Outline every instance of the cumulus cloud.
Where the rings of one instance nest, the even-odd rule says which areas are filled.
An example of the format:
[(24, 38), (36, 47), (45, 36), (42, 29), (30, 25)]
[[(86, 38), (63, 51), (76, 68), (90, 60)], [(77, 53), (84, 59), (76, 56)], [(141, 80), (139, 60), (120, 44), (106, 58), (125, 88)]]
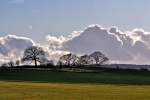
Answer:
[(15, 58), (20, 58), (25, 48), (29, 46), (36, 45), (41, 46), (47, 53), (48, 58), (57, 61), (60, 56), (67, 53), (71, 52), (79, 55), (82, 54), (89, 54), (95, 51), (100, 51), (104, 53), (112, 62), (117, 63), (122, 63), (143, 64), (150, 64), (149, 62), (150, 56), (150, 32), (146, 32), (145, 30), (136, 28), (130, 31), (124, 31), (124, 32), (120, 30), (115, 26), (109, 27), (110, 28), (105, 28), (99, 25), (91, 25), (80, 31), (75, 31), (70, 34), (66, 37), (62, 36), (54, 36), (50, 35), (46, 36), (46, 39), (47, 43), (43, 45), (38, 44), (36, 43), (31, 39), (26, 37), (22, 37), (14, 35), (8, 35), (4, 37), (0, 37), (0, 63), (6, 61), (8, 61)]
[[(71, 39), (64, 43), (64, 48), (72, 52), (82, 54), (87, 53), (87, 54), (91, 53), (96, 50), (97, 52), (97, 50), (101, 51), (107, 55), (109, 57), (111, 57), (111, 59), (117, 59), (119, 58), (115, 55), (118, 55), (123, 56), (122, 51), (120, 51), (120, 50), (122, 46), (122, 41), (118, 39), (120, 38), (116, 36), (116, 35), (109, 32), (109, 29), (103, 28), (102, 26), (98, 25), (91, 25), (87, 27), (84, 31), (80, 33), (80, 35), (72, 39)], [(128, 59), (128, 56), (122, 58), (124, 61), (124, 59)]]
[(0, 62), (5, 62), (9, 61), (13, 59), (14, 60), (20, 58), (24, 50), (25, 49), (30, 46), (35, 45), (34, 41), (30, 39), (25, 37), (21, 37), (14, 35), (8, 35), (4, 37), (0, 37)]
[(98, 50), (102, 52), (112, 60), (110, 61), (121, 63), (130, 63), (143, 64), (147, 64), (149, 63), (150, 55), (150, 32), (147, 32), (142, 29), (134, 29), (131, 31), (126, 31), (124, 32), (120, 30), (116, 27), (114, 26), (109, 28), (105, 28), (99, 25), (91, 25), (87, 27), (82, 31), (76, 31), (72, 34), (71, 34), (67, 37), (63, 37), (63, 40), (61, 35), (61, 37), (59, 37), (49, 36), (49, 39), (50, 47), (54, 48), (56, 51), (59, 47), (59, 51), (65, 51), (72, 52), (78, 54), (85, 54), (85, 53), (89, 54), (93, 52)]
[(44, 51), (47, 51), (49, 54), (49, 59), (55, 60), (53, 61), (56, 62), (59, 58), (61, 56), (67, 53), (69, 53), (69, 51), (63, 50), (63, 44), (70, 39), (63, 36), (56, 37), (56, 36), (49, 35), (47, 36), (46, 37), (47, 44), (42, 47), (46, 50)]
[(49, 35), (47, 36), (46, 37), (46, 41), (50, 42), (49, 43), (49, 49), (56, 50), (57, 48), (57, 50), (61, 48), (62, 48), (62, 44), (66, 41), (69, 40), (62, 36), (58, 37)]

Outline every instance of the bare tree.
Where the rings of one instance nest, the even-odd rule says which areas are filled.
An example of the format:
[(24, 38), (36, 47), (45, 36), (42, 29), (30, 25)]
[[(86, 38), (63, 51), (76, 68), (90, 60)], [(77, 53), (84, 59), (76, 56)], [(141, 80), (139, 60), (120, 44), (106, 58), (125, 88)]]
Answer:
[(79, 61), (78, 61), (80, 65), (86, 65), (93, 64), (92, 57), (91, 57), (87, 55), (82, 55), (84, 56), (80, 56)]
[(20, 60), (16, 60), (15, 64), (17, 65), (15, 66), (19, 66), (20, 64)]
[(51, 66), (55, 65), (54, 64), (53, 60), (49, 60), (45, 58), (46, 59), (44, 59), (40, 61), (40, 65)]
[(76, 65), (78, 61), (78, 57), (74, 54), (71, 53), (61, 56), (58, 62), (59, 64), (64, 65), (68, 65), (68, 66), (72, 65)]
[(59, 60), (56, 65), (61, 66), (63, 65), (62, 61)]
[(109, 60), (110, 59), (104, 56), (101, 60), (101, 63), (99, 64), (103, 64), (108, 63)]
[(13, 61), (11, 61), (6, 64), (10, 67), (13, 67), (15, 65)]
[(52, 60), (48, 60), (47, 62), (47, 66), (54, 66), (54, 61)]
[(95, 61), (96, 64), (101, 64), (99, 65), (103, 64), (109, 60), (104, 54), (98, 51), (96, 51), (89, 56), (92, 57), (93, 57)]
[(43, 59), (45, 59), (45, 51), (40, 47), (34, 46), (32, 46), (28, 48), (24, 51), (24, 54), (22, 60), (23, 62), (28, 61), (34, 61), (35, 65), (36, 66), (37, 66), (37, 62), (39, 62)]

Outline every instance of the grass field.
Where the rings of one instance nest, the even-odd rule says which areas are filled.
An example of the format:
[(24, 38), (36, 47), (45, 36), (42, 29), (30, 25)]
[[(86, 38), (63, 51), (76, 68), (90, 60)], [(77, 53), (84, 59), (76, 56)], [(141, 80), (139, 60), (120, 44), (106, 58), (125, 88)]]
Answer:
[(8, 72), (0, 72), (0, 80), (3, 81), (23, 81), (32, 82), (49, 83), (69, 83), (73, 84), (77, 83), (82, 84), (80, 83), (99, 84), (128, 84), (126, 85), (130, 84), (145, 85), (150, 85), (150, 72), (142, 71), (129, 70), (129, 71), (109, 71), (97, 73), (85, 73), (67, 72), (62, 72), (44, 71), (28, 71), (22, 70), (24, 71), (18, 71), (12, 72), (14, 71)]
[(150, 86), (142, 86), (136, 85), (138, 86), (130, 85), (126, 86), (120, 85), (100, 85), (82, 84), (66, 84), (48, 83), (39, 83), (21, 82), (0, 82), (0, 100), (149, 100), (150, 98)]
[(139, 71), (115, 71), (96, 73), (83, 73), (65, 72), (61, 72), (41, 71), (21, 71), (17, 72), (1, 72), (0, 75), (0, 100), (53, 100), (149, 100), (150, 98), (150, 74), (149, 72)]

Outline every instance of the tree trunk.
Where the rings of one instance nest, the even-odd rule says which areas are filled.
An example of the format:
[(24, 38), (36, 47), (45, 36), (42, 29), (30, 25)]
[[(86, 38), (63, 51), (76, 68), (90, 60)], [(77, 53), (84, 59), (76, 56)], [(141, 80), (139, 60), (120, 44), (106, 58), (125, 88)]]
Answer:
[(36, 58), (34, 58), (35, 64), (35, 66), (37, 66), (37, 62)]

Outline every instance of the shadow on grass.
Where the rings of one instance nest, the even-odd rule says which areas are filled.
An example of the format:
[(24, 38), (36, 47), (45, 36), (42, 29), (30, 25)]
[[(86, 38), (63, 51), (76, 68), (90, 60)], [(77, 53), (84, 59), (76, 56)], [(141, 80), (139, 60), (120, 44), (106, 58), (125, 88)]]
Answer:
[(30, 71), (26, 70), (21, 70), (23, 71), (12, 71), (0, 72), (0, 81), (10, 81), (21, 82), (46, 83), (67, 83), (72, 84), (76, 83), (79, 84), (83, 83), (90, 84), (113, 84), (117, 85), (121, 84), (126, 85), (150, 85), (150, 73), (145, 71), (109, 71), (97, 73), (84, 73), (68, 72), (64, 72), (46, 71), (33, 71), (35, 70)]

